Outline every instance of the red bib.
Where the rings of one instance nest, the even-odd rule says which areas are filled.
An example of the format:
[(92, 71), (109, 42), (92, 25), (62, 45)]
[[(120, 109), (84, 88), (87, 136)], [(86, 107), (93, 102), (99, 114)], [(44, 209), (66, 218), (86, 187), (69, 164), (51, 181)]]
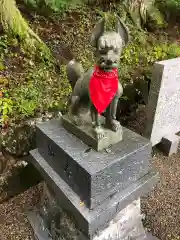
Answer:
[(89, 88), (90, 96), (92, 102), (95, 107), (100, 114), (103, 113), (112, 101), (118, 89), (118, 72), (117, 68), (115, 68), (110, 72), (106, 72), (98, 67), (99, 66), (95, 66), (95, 69), (92, 76), (90, 80)]

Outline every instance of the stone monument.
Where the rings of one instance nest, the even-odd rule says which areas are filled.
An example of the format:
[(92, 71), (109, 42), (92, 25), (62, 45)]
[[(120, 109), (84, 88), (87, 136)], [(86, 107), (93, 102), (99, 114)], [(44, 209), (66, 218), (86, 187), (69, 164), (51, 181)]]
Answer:
[(178, 147), (179, 143), (179, 136), (175, 135), (180, 131), (180, 124), (179, 126), (180, 118), (180, 112), (179, 108), (180, 102), (180, 57), (175, 59), (167, 60), (155, 63), (153, 71), (152, 80), (150, 88), (149, 98), (147, 108), (147, 119), (145, 132), (145, 136), (151, 140), (153, 146), (158, 145), (161, 149), (166, 155), (170, 155), (177, 152)]
[(73, 89), (69, 113), (58, 120), (52, 120), (45, 123), (37, 124), (36, 129), (37, 149), (31, 151), (31, 161), (44, 177), (45, 184), (40, 207), (28, 214), (30, 222), (34, 230), (35, 236), (38, 240), (109, 240), (148, 239), (141, 221), (140, 197), (151, 190), (158, 179), (158, 173), (150, 168), (151, 152), (151, 145), (150, 141), (123, 127), (116, 120), (116, 113), (117, 103), (123, 91), (118, 79), (117, 66), (121, 51), (128, 41), (128, 33), (124, 24), (117, 17), (116, 32), (104, 32), (105, 19), (103, 19), (97, 24), (91, 38), (91, 44), (96, 48), (97, 63), (95, 67), (84, 73), (81, 65), (72, 60), (67, 67), (67, 74)]

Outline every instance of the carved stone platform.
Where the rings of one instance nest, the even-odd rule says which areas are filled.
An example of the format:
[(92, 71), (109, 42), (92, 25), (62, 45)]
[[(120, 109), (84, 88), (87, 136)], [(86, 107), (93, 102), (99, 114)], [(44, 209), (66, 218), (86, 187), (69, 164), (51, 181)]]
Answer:
[[(104, 138), (97, 140), (93, 132), (93, 129), (91, 119), (87, 116), (86, 120), (84, 117), (83, 125), (78, 126), (75, 124), (73, 122), (69, 117), (68, 115), (63, 115), (61, 120), (64, 127), (70, 132), (80, 139), (89, 146), (98, 151), (100, 151), (109, 147), (123, 140), (123, 132), (122, 127), (116, 132), (114, 132), (106, 128), (104, 128), (105, 136)], [(103, 123), (104, 122), (104, 118), (102, 117), (101, 119)]]

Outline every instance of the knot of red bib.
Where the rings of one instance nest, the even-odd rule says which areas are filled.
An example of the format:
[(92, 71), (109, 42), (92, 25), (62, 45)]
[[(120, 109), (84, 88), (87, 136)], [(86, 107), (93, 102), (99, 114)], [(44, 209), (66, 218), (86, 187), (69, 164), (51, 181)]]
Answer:
[(103, 70), (97, 66), (95, 66), (95, 69), (92, 76), (90, 80), (89, 89), (90, 94), (90, 98), (93, 104), (97, 110), (99, 114), (102, 114), (106, 109), (112, 101), (114, 97), (117, 92), (118, 88), (118, 72), (117, 68), (114, 68), (112, 71), (108, 72), (107, 72)]

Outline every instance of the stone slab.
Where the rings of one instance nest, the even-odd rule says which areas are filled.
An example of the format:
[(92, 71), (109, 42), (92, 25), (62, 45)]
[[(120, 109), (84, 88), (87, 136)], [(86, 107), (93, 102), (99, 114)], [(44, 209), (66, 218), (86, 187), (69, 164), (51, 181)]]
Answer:
[(180, 58), (174, 58), (176, 59), (167, 60), (155, 63), (153, 71), (152, 79), (150, 87), (149, 98), (147, 108), (147, 120), (145, 132), (145, 136), (149, 138), (154, 146), (161, 142), (162, 138), (170, 134), (174, 135), (180, 131), (180, 107), (179, 109), (180, 103)]
[(176, 135), (168, 135), (164, 137), (163, 137), (161, 141), (157, 146), (166, 156), (170, 156), (177, 153), (179, 145), (180, 137)]
[[(121, 219), (120, 218), (119, 222), (111, 223), (109, 227), (103, 231), (99, 235), (94, 237), (93, 240), (110, 240), (109, 235), (113, 234), (112, 239), (113, 240), (125, 240), (125, 239), (129, 240), (129, 236), (131, 240), (158, 240), (158, 238), (154, 236), (149, 232), (144, 236), (143, 231), (144, 233), (144, 230), (142, 224), (138, 218), (139, 227), (136, 220), (134, 227), (136, 231), (132, 231), (134, 230), (127, 232), (127, 227), (124, 225), (129, 223), (128, 221), (127, 221), (123, 224)], [(42, 217), (39, 215), (38, 211), (27, 212), (28, 219), (34, 232), (34, 240), (53, 240), (44, 222)], [(126, 237), (122, 236), (121, 239), (118, 234), (119, 230), (118, 227), (121, 223), (121, 228), (127, 235)], [(74, 234), (72, 234), (72, 240), (80, 240), (79, 237), (75, 238)], [(127, 219), (127, 215), (128, 214), (124, 215), (124, 220), (128, 220)], [(138, 235), (137, 232), (137, 225), (140, 233)], [(132, 220), (132, 216), (131, 214), (130, 223), (131, 224)], [(83, 240), (89, 240), (84, 236)], [(66, 231), (69, 231), (68, 227)], [(131, 236), (135, 234), (137, 235), (133, 236)], [(131, 204), (132, 205), (135, 203)]]
[(56, 199), (64, 211), (69, 212), (74, 219), (78, 228), (87, 236), (94, 236), (97, 230), (102, 230), (106, 228), (111, 220), (123, 209), (133, 201), (137, 199), (142, 195), (149, 192), (157, 181), (159, 176), (157, 172), (151, 171), (143, 177), (137, 181), (133, 183), (127, 188), (122, 191), (118, 192), (105, 201), (100, 205), (93, 210), (89, 210), (86, 205), (81, 203), (81, 199), (79, 197), (68, 185), (53, 169), (44, 159), (39, 153), (38, 150), (31, 151), (32, 158), (32, 162), (39, 171), (54, 194)]
[[(52, 218), (51, 208), (46, 209), (49, 215), (49, 222), (56, 222), (56, 227), (51, 225), (48, 230), (46, 222), (42, 215), (39, 214), (37, 210), (32, 212), (28, 212), (28, 218), (32, 227), (34, 231), (34, 234), (38, 240), (51, 240), (55, 239), (84, 240), (126, 240), (132, 239), (137, 240), (142, 240), (146, 239), (146, 233), (142, 224), (140, 210), (140, 200), (137, 200), (130, 204), (124, 209), (118, 213), (116, 217), (110, 222), (108, 227), (102, 231), (98, 232), (93, 238), (82, 235), (76, 227), (72, 220), (68, 216), (68, 215), (59, 208), (60, 216), (58, 212)], [(57, 231), (54, 229), (58, 229), (58, 237), (57, 235)]]
[(62, 123), (63, 126), (70, 132), (80, 139), (86, 144), (94, 149), (98, 151), (100, 151), (109, 147), (123, 140), (123, 134), (122, 127), (116, 132), (114, 132), (110, 130), (105, 128), (104, 130), (105, 132), (105, 137), (99, 140), (94, 135), (91, 121), (89, 121), (87, 120), (86, 122), (79, 126), (75, 125), (67, 115), (63, 115), (61, 119)]
[(149, 232), (146, 234), (146, 239), (144, 240), (158, 240), (158, 238), (154, 236)]
[[(116, 223), (111, 222), (113, 223), (103, 231), (99, 235), (94, 237), (93, 240), (110, 240), (109, 235), (113, 234), (112, 239), (113, 240), (125, 240), (125, 239), (129, 240), (129, 236), (132, 240), (158, 240), (158, 238), (154, 236), (150, 233), (149, 232), (144, 236), (143, 231), (144, 233), (144, 230), (142, 224), (138, 218), (139, 227), (137, 223), (137, 221), (134, 225), (134, 227), (136, 231), (133, 231), (134, 229), (132, 231), (128, 232), (126, 226), (124, 226), (125, 224), (129, 224), (127, 220), (123, 225), (121, 222), (123, 220), (121, 219)], [(34, 231), (34, 240), (53, 240), (53, 239), (50, 234), (49, 231), (45, 225), (42, 218), (39, 214), (38, 211), (27, 212), (28, 219)], [(119, 230), (118, 227), (121, 224), (121, 228), (127, 235), (126, 237), (122, 236), (121, 239), (119, 235), (122, 233), (118, 234)], [(75, 238), (74, 234), (72, 234), (72, 240), (80, 240), (79, 237)], [(137, 225), (140, 233), (137, 235)], [(124, 217), (125, 221), (127, 218), (127, 213)], [(89, 240), (84, 236), (83, 240)], [(132, 221), (132, 217), (131, 216), (130, 222)], [(68, 227), (66, 231), (69, 231)], [(136, 234), (135, 236), (131, 236), (135, 234)]]
[(136, 239), (142, 240), (146, 237), (146, 233), (141, 220), (142, 220), (141, 212), (140, 207), (140, 199), (138, 199), (130, 204), (125, 208), (117, 214), (117, 216), (112, 220), (107, 228), (102, 231), (98, 233), (99, 234), (92, 239), (95, 240), (127, 240), (131, 239), (134, 240), (138, 240)]
[(53, 240), (48, 229), (46, 227), (44, 223), (43, 219), (38, 212), (39, 211), (30, 211), (32, 212), (27, 212), (27, 216), (32, 228), (33, 228), (34, 232), (34, 236), (35, 240)]
[(110, 147), (108, 152), (106, 151), (98, 152), (89, 148), (86, 144), (70, 133), (62, 126), (58, 120), (55, 120), (37, 125), (37, 144), (39, 151), (44, 158), (61, 177), (80, 197), (83, 202), (91, 209), (98, 205), (103, 201), (108, 198), (116, 192), (123, 189), (149, 172), (149, 161), (151, 158), (151, 145), (150, 141), (123, 127), (123, 141), (120, 142)]

